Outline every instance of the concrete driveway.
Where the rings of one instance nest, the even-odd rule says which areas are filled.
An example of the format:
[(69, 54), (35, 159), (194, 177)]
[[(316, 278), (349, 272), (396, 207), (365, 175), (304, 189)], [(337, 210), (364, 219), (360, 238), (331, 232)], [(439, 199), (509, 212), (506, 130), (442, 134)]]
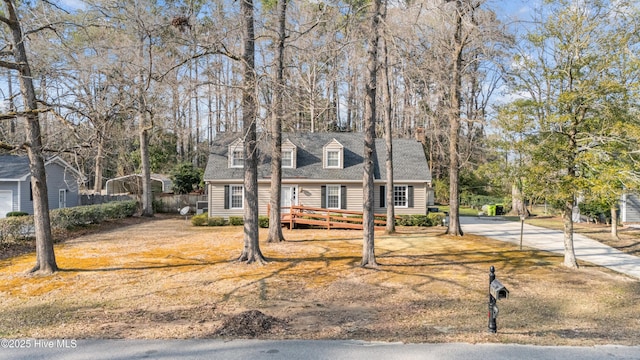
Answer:
[[(574, 233), (574, 245), (576, 256), (579, 260), (586, 261), (627, 275), (636, 279), (640, 279), (640, 258), (625, 253), (582, 235)], [(466, 233), (479, 235), (502, 241), (509, 242), (519, 245), (520, 241), (520, 231), (521, 223), (517, 221), (506, 221), (499, 218), (461, 217), (462, 230)], [(523, 232), (523, 246), (556, 253), (564, 254), (564, 243), (562, 231), (548, 229), (527, 224), (525, 220)]]

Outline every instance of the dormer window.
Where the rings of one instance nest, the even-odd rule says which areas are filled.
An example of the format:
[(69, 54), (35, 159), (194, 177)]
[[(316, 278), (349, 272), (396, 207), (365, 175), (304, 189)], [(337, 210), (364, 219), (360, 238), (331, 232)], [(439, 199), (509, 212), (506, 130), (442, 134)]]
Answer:
[(230, 167), (237, 167), (242, 168), (244, 165), (244, 151), (242, 150), (234, 150), (232, 154), (232, 166)]
[(244, 168), (244, 150), (243, 148), (244, 144), (241, 139), (237, 139), (237, 140), (230, 144), (228, 150), (228, 166), (231, 168)]
[(324, 146), (323, 150), (324, 160), (323, 162), (324, 168), (344, 168), (343, 158), (344, 160), (344, 148), (342, 144), (337, 141), (334, 139)]
[(339, 168), (340, 166), (340, 151), (336, 150), (327, 150), (326, 157), (326, 167), (329, 168)]
[(297, 147), (288, 139), (283, 142), (281, 147), (282, 161), (281, 168), (296, 168), (296, 163)]
[(282, 153), (282, 168), (293, 168), (293, 150), (284, 150), (283, 148)]

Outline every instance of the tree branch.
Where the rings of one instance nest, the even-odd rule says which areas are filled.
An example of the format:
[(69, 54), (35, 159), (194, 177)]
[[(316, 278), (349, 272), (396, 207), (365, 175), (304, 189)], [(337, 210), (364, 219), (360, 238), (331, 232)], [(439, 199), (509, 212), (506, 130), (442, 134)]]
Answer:
[(50, 109), (33, 109), (35, 110), (16, 112), (12, 112), (0, 114), (0, 121), (3, 120), (8, 120), (15, 119), (19, 117), (43, 113), (50, 111)]
[(18, 63), (2, 60), (0, 60), (0, 67), (14, 70), (18, 70), (20, 69), (20, 65)]

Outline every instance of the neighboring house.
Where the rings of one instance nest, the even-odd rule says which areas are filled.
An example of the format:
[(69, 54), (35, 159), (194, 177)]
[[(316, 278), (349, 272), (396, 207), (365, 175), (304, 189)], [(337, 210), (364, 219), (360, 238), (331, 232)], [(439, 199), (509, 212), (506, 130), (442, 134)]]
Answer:
[(620, 204), (620, 221), (623, 223), (640, 223), (640, 196), (636, 193), (625, 193), (622, 197)]
[[(28, 157), (24, 156), (10, 155), (0, 155), (0, 218), (5, 218), (7, 213), (14, 211), (19, 211), (33, 214), (33, 198), (31, 188), (31, 176)], [(44, 162), (47, 181), (49, 209), (71, 207), (79, 205), (79, 181), (83, 178), (81, 174), (59, 157), (54, 157)]]
[[(142, 193), (142, 174), (131, 174), (107, 180), (105, 186), (107, 195), (115, 195), (130, 194), (137, 195)], [(159, 174), (151, 174), (151, 185), (152, 193), (156, 194), (173, 192), (173, 184), (171, 180), (168, 176)]]
[[(358, 133), (283, 133), (282, 138), (282, 211), (287, 212), (290, 205), (363, 211), (363, 135)], [(243, 216), (244, 198), (243, 176), (244, 172), (243, 141), (239, 134), (233, 133), (219, 134), (212, 147), (204, 177), (207, 188), (209, 216)], [(393, 143), (395, 207), (397, 214), (426, 214), (428, 205), (433, 205), (433, 191), (431, 187), (431, 176), (422, 145), (419, 141), (408, 139), (395, 139)], [(258, 179), (259, 213), (266, 216), (270, 195), (270, 157), (271, 139), (265, 134), (259, 134), (258, 151), (259, 162)], [(377, 139), (374, 159), (375, 213), (386, 213), (385, 194), (386, 169), (385, 140)]]

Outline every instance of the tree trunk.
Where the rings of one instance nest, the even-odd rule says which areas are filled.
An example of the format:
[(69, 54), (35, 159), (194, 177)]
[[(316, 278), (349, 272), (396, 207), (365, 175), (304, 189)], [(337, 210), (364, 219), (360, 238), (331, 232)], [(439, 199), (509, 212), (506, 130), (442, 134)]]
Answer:
[(244, 139), (244, 225), (244, 247), (238, 261), (249, 263), (257, 262), (262, 264), (266, 261), (260, 250), (259, 243), (258, 212), (258, 195), (257, 172), (258, 157), (256, 150), (256, 117), (257, 101), (255, 91), (256, 82), (255, 67), (254, 12), (253, 0), (241, 0), (241, 12), (244, 23), (244, 51), (243, 55), (244, 77), (242, 91), (242, 112)]
[(368, 44), (368, 59), (367, 63), (368, 77), (365, 92), (364, 140), (364, 161), (363, 165), (364, 169), (363, 184), (363, 251), (362, 266), (374, 267), (378, 265), (375, 258), (374, 231), (374, 175), (373, 158), (376, 154), (375, 145), (376, 96), (377, 73), (380, 12), (381, 8), (381, 0), (374, 0), (374, 8), (372, 13), (370, 37)]
[(281, 215), (282, 155), (281, 149), (282, 139), (282, 126), (284, 93), (284, 56), (286, 33), (286, 12), (287, 0), (279, 0), (278, 3), (279, 24), (276, 63), (276, 73), (272, 122), (272, 131), (273, 143), (272, 148), (271, 177), (270, 199), (269, 230), (267, 242), (279, 242), (285, 240), (282, 232)]
[(104, 138), (103, 134), (98, 134), (98, 138), (97, 151), (95, 158), (95, 162), (94, 191), (95, 194), (100, 194), (102, 189), (103, 170), (104, 146)]
[(564, 237), (564, 260), (563, 265), (570, 268), (578, 268), (578, 264), (576, 258), (574, 249), (573, 236), (573, 201), (566, 201), (564, 206), (563, 213)]
[[(385, 203), (387, 208), (386, 217), (386, 233), (391, 234), (395, 232), (395, 215), (394, 192), (393, 159), (393, 146), (392, 141), (393, 137), (392, 128), (392, 113), (391, 90), (391, 82), (389, 76), (389, 66), (387, 40), (384, 36), (382, 44), (384, 64), (384, 81), (385, 85), (384, 100), (385, 115), (384, 119), (386, 154), (386, 160), (385, 164), (386, 170), (386, 199)], [(383, 15), (383, 19), (386, 19), (387, 9), (386, 1)]]
[(453, 63), (451, 75), (452, 79), (450, 90), (450, 98), (449, 123), (450, 127), (449, 142), (450, 170), (449, 168), (450, 191), (449, 206), (450, 206), (448, 234), (462, 237), (463, 233), (460, 225), (459, 216), (459, 153), (458, 149), (460, 125), (460, 119), (461, 97), (460, 99), (462, 72), (462, 54), (464, 45), (462, 42), (462, 5), (460, 0), (457, 0), (456, 27), (454, 46), (452, 55)]
[[(138, 76), (138, 110), (140, 153), (142, 180), (142, 196), (141, 200), (142, 210), (141, 215), (144, 217), (154, 217), (152, 202), (153, 198), (151, 186), (151, 174), (149, 156), (149, 137), (148, 133), (149, 127), (147, 123), (147, 112), (145, 96), (144, 78), (142, 67)], [(144, 36), (141, 35), (139, 47), (139, 59), (141, 63), (144, 61)]]
[(512, 208), (511, 213), (514, 215), (528, 215), (521, 189), (518, 184), (513, 183), (512, 188)]
[(611, 237), (615, 239), (618, 239), (618, 214), (616, 206), (612, 206), (611, 209)]
[(153, 217), (154, 215), (152, 203), (153, 201), (153, 196), (151, 186), (151, 176), (149, 156), (148, 131), (142, 123), (139, 135), (142, 177), (142, 216), (147, 217)]
[(28, 60), (21, 25), (13, 1), (9, 0), (4, 0), (6, 7), (6, 15), (8, 20), (4, 21), (11, 31), (15, 62), (14, 70), (19, 70), (19, 80), (25, 108), (27, 137), (25, 146), (27, 151), (31, 176), (31, 184), (33, 199), (35, 235), (36, 239), (36, 263), (30, 272), (52, 273), (58, 270), (54, 250), (50, 219), (44, 156), (39, 118), (36, 112), (38, 106), (30, 68)]

